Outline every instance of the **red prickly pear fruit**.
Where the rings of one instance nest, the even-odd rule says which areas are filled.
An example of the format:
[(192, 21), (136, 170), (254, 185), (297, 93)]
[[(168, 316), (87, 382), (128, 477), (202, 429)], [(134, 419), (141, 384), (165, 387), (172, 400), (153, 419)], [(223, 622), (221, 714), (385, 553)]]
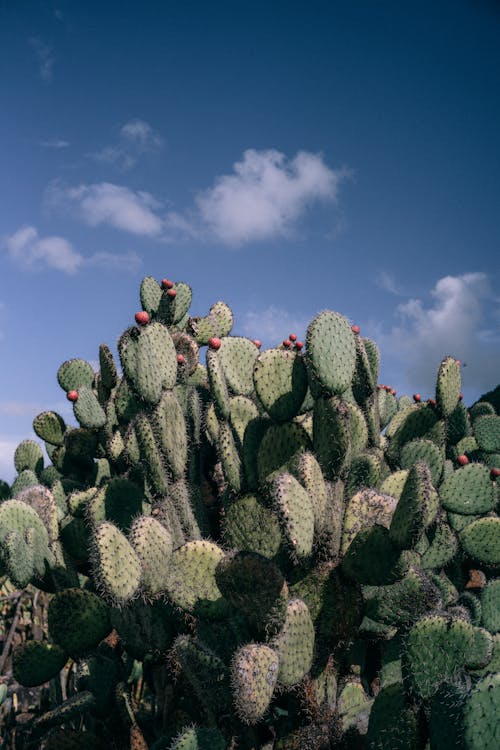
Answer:
[(217, 351), (220, 347), (222, 342), (220, 338), (216, 337), (212, 337), (211, 339), (210, 337), (208, 344), (210, 349)]
[(177, 361), (179, 364), (183, 364), (185, 362), (185, 358), (183, 354), (179, 353), (178, 355), (177, 353)]
[(491, 475), (492, 479), (495, 479), (499, 477), (500, 475), (500, 468), (494, 467), (491, 470)]
[(145, 311), (140, 311), (135, 314), (135, 320), (138, 325), (146, 325), (150, 322), (150, 318), (149, 314)]
[(256, 339), (254, 339), (253, 342), (256, 347), (260, 349), (262, 345), (262, 342), (260, 340)]
[(304, 346), (303, 342), (299, 341), (296, 341), (295, 344), (295, 348), (300, 351), (303, 347)]
[(456, 364), (460, 366), (461, 364), (461, 360), (457, 359), (456, 360)]
[(386, 392), (390, 393), (392, 389), (391, 386), (387, 385), (385, 385), (384, 388), (386, 391)]
[(170, 289), (174, 286), (174, 282), (168, 279), (164, 278), (161, 282), (161, 285), (163, 289)]
[(421, 401), (421, 395), (417, 393), (413, 395), (413, 397), (414, 401), (418, 403), (419, 402)]
[(434, 407), (436, 406), (436, 400), (431, 398), (429, 398), (428, 401), (429, 404)]
[(358, 325), (354, 325), (350, 327), (352, 328), (350, 329), (354, 332), (352, 333), (359, 334), (360, 332), (360, 327)]
[(72, 402), (76, 402), (78, 399), (78, 392), (75, 390), (70, 390), (67, 394), (67, 399)]
[(459, 396), (459, 401), (462, 401), (463, 399), (463, 393), (460, 393)]
[(464, 466), (468, 464), (469, 462), (469, 460), (467, 456), (465, 455), (460, 455), (457, 457), (457, 461), (460, 466)]
[(391, 395), (395, 396), (397, 392), (396, 389), (391, 389), (390, 391)]
[(284, 339), (282, 343), (285, 348), (289, 348), (291, 345), (291, 341), (288, 339)]
[(172, 299), (174, 299), (175, 298), (177, 293), (175, 289), (171, 288), (170, 287), (167, 291), (167, 296)]
[(289, 340), (292, 342), (295, 342), (297, 339), (297, 335), (293, 333), (292, 332), (289, 336)]

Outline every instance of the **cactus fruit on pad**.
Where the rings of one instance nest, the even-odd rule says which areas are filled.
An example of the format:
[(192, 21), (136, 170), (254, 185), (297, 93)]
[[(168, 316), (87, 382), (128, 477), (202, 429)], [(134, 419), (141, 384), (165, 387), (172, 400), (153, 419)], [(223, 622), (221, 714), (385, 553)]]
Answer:
[(247, 644), (236, 651), (231, 666), (231, 681), (234, 704), (239, 716), (244, 723), (255, 724), (265, 715), (270, 703), (278, 677), (279, 665), (279, 656), (275, 650), (263, 644)]
[(483, 517), (466, 526), (459, 534), (460, 541), (463, 549), (470, 557), (486, 565), (496, 566), (500, 566), (500, 518), (496, 517)]
[(464, 730), (464, 745), (467, 750), (498, 750), (500, 743), (500, 672), (495, 674), (488, 675), (476, 683), (466, 701), (463, 712)]
[(350, 385), (354, 374), (356, 362), (356, 351), (355, 338), (350, 325), (346, 318), (334, 312), (326, 311), (321, 313), (312, 321), (307, 330), (306, 341), (308, 360), (313, 376), (329, 394), (342, 394)]
[(403, 665), (410, 692), (424, 700), (432, 697), (443, 683), (453, 680), (464, 670), (468, 655), (474, 644), (474, 627), (467, 621), (437, 614), (422, 617), (411, 629), (406, 640)]
[(171, 562), (166, 590), (172, 602), (183, 609), (189, 612), (203, 613), (209, 616), (217, 616), (223, 605), (222, 595), (216, 583), (215, 572), (218, 564), (224, 556), (224, 552), (217, 544), (204, 540), (196, 540), (187, 543), (175, 550), (172, 555)]
[(311, 668), (313, 659), (315, 636), (314, 626), (306, 603), (299, 599), (293, 599), (288, 602), (284, 623), (278, 635), (270, 643), (279, 655), (279, 661), (278, 684), (287, 687), (293, 686), (302, 680)]
[(17, 646), (14, 651), (12, 661), (14, 678), (22, 685), (26, 687), (38, 686), (50, 680), (60, 672), (67, 660), (67, 653), (57, 645), (41, 641), (27, 641)]
[(92, 560), (95, 580), (98, 587), (104, 596), (110, 603), (118, 605), (124, 604), (135, 596), (139, 588), (142, 571), (140, 559), (131, 544), (121, 531), (113, 524), (107, 521), (103, 521), (97, 525), (95, 532), (93, 556)]
[(267, 491), (274, 509), (279, 519), (282, 530), (292, 557), (302, 558), (308, 556), (312, 550), (314, 531), (314, 511), (308, 494), (294, 476), (288, 473), (281, 473), (268, 483)]
[(453, 357), (446, 357), (441, 363), (438, 373), (436, 387), (436, 400), (438, 408), (444, 417), (448, 417), (453, 413), (459, 402), (461, 387), (461, 367), (459, 362)]
[(484, 465), (471, 463), (457, 469), (446, 477), (439, 489), (441, 504), (447, 511), (469, 515), (486, 513), (493, 510), (496, 501), (494, 485), (490, 477), (490, 471)]
[(283, 349), (268, 349), (257, 357), (253, 373), (253, 380), (257, 395), (262, 405), (271, 418), (277, 422), (288, 422), (299, 412), (305, 397), (308, 385), (307, 371), (302, 356), (296, 352)]
[(48, 624), (50, 636), (57, 645), (74, 658), (78, 658), (97, 646), (100, 641), (108, 635), (111, 630), (111, 626), (107, 607), (98, 596), (86, 590), (75, 588), (69, 588), (57, 593), (50, 602), (48, 610)]

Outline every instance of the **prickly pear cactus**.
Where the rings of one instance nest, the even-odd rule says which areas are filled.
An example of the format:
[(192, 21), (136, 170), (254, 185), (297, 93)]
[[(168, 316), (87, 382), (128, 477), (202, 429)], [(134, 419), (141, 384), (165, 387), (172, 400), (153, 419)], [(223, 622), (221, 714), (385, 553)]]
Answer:
[[(68, 426), (56, 412), (44, 411), (33, 419), (37, 440), (25, 439), (15, 452), (16, 481), (0, 484), (0, 570), (16, 587), (35, 586), (48, 595), (48, 631), (17, 646), (13, 656), (14, 678), (27, 687), (50, 683), (51, 707), (26, 722), (26, 748), (99, 747), (162, 750), (284, 749), (437, 750), (497, 750), (499, 739), (500, 619), (499, 417), (488, 395), (468, 410), (461, 397), (461, 368), (455, 357), (445, 356), (437, 372), (435, 400), (411, 399), (377, 383), (381, 356), (375, 344), (339, 313), (323, 310), (308, 325), (305, 348), (293, 333), (279, 345), (262, 351), (260, 342), (232, 335), (233, 311), (219, 300), (205, 314), (191, 314), (192, 290), (186, 283), (145, 277), (139, 294), (142, 310), (118, 340), (119, 368), (109, 345), (99, 345), (98, 370), (81, 358), (63, 362), (56, 377), (72, 404), (76, 424)], [(199, 347), (207, 345), (205, 366), (199, 360)], [(66, 693), (56, 687), (62, 669)]]

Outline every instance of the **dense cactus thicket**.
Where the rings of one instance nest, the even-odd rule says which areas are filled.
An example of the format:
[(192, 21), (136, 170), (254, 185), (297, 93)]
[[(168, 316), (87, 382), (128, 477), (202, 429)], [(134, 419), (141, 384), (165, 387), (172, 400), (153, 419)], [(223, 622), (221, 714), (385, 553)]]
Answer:
[[(56, 378), (72, 404), (77, 428), (49, 410), (36, 416), (33, 426), (51, 461), (47, 466), (39, 443), (25, 439), (15, 451), (16, 480), (0, 489), (0, 571), (18, 588), (34, 585), (48, 596), (48, 634), (24, 641), (13, 652), (13, 678), (23, 686), (55, 685), (49, 706), (17, 728), (16, 747), (55, 750), (103, 747), (160, 750), (293, 750), (331, 748), (378, 750), (497, 750), (500, 746), (500, 519), (499, 515), (500, 417), (490, 399), (466, 408), (461, 398), (461, 364), (451, 355), (442, 359), (433, 399), (401, 397), (378, 382), (378, 347), (339, 313), (323, 311), (310, 323), (304, 344), (292, 335), (277, 347), (261, 351), (259, 342), (232, 335), (233, 315), (226, 303), (216, 302), (205, 317), (190, 317), (191, 287), (146, 277), (139, 290), (142, 309), (118, 341), (119, 367), (107, 345), (100, 345), (98, 373), (86, 360), (71, 359), (60, 366)], [(199, 347), (207, 345), (205, 364), (199, 362)]]

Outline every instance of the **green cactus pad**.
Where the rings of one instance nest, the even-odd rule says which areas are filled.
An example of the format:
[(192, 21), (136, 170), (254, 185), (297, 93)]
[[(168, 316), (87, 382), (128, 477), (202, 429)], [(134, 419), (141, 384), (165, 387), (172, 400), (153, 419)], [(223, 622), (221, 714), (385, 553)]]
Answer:
[(102, 486), (87, 502), (85, 506), (85, 516), (91, 524), (95, 525), (105, 520), (110, 521), (127, 533), (133, 520), (142, 511), (143, 493), (137, 485), (123, 477), (114, 477), (110, 482)]
[(408, 635), (405, 646), (403, 668), (410, 692), (425, 700), (431, 698), (443, 683), (452, 681), (465, 667), (467, 656), (474, 644), (474, 630), (472, 625), (464, 620), (452, 618), (437, 614), (424, 616), (413, 626)]
[(496, 517), (484, 517), (472, 523), (464, 528), (459, 535), (460, 542), (465, 552), (471, 557), (486, 565), (496, 566), (500, 565), (500, 518)]
[(452, 560), (456, 553), (458, 548), (458, 541), (454, 532), (446, 522), (444, 517), (440, 516), (437, 521), (435, 526), (432, 530), (431, 536), (430, 545), (422, 556), (422, 566), (424, 570), (439, 569), (446, 565)]
[(42, 521), (47, 531), (49, 542), (53, 542), (57, 540), (58, 536), (58, 515), (56, 503), (53, 495), (51, 491), (41, 485), (34, 485), (17, 494), (17, 499), (34, 509)]
[(284, 469), (295, 454), (302, 451), (310, 450), (311, 446), (310, 439), (305, 429), (301, 425), (293, 423), (273, 424), (266, 429), (263, 435), (258, 448), (257, 459), (258, 474), (261, 482), (276, 471)]
[(473, 627), (474, 637), (474, 642), (471, 650), (467, 653), (466, 662), (467, 668), (473, 670), (484, 668), (491, 660), (493, 652), (493, 638), (489, 631), (480, 627)]
[(447, 427), (447, 441), (449, 445), (455, 445), (463, 438), (471, 434), (471, 429), (469, 413), (465, 405), (461, 401), (446, 421)]
[(277, 422), (288, 422), (299, 412), (305, 397), (308, 385), (307, 373), (302, 356), (296, 352), (283, 349), (268, 349), (257, 357), (253, 373), (253, 380), (257, 395), (262, 405), (271, 418)]
[(190, 286), (182, 282), (177, 282), (174, 287), (176, 292), (176, 296), (172, 298), (167, 294), (167, 290), (163, 291), (157, 310), (158, 319), (170, 326), (180, 324), (183, 319), (188, 313), (192, 299), (192, 291)]
[(167, 750), (225, 750), (226, 744), (224, 737), (217, 729), (208, 729), (196, 727), (190, 727), (183, 730), (173, 741)]
[(308, 495), (313, 510), (315, 533), (319, 533), (323, 527), (328, 499), (328, 489), (322, 473), (321, 468), (313, 453), (307, 451), (299, 454), (291, 460), (289, 467), (290, 471), (305, 489)]
[(158, 601), (147, 604), (135, 599), (124, 607), (110, 608), (109, 612), (111, 623), (119, 635), (127, 654), (140, 661), (145, 660), (146, 654), (156, 657), (166, 652), (172, 645), (175, 635), (175, 630), (174, 626), (179, 624), (170, 606)]
[(456, 408), (459, 402), (461, 387), (461, 368), (459, 363), (454, 357), (446, 357), (441, 363), (438, 373), (436, 387), (436, 400), (438, 408), (444, 417), (449, 417)]
[(57, 413), (49, 411), (45, 411), (36, 416), (33, 423), (33, 429), (37, 436), (51, 445), (62, 446), (64, 442), (64, 435), (66, 428), (65, 422)]
[(54, 677), (60, 672), (67, 660), (67, 653), (57, 645), (41, 641), (27, 641), (17, 646), (14, 651), (12, 657), (13, 676), (22, 686), (31, 687), (41, 685)]
[(175, 480), (184, 476), (187, 462), (188, 440), (183, 412), (180, 404), (173, 391), (165, 391), (153, 415), (152, 421), (154, 426), (154, 433), (158, 436), (161, 449), (171, 473)]
[(399, 500), (408, 475), (408, 470), (399, 470), (386, 477), (380, 486), (380, 492), (389, 495)]
[(222, 365), (217, 351), (208, 350), (206, 357), (206, 366), (211, 393), (213, 398), (217, 413), (226, 420), (229, 416), (230, 410), (230, 396), (227, 382)]
[(488, 582), (481, 594), (482, 616), (482, 623), (487, 630), (493, 634), (500, 633), (500, 579), (496, 578)]
[(209, 715), (214, 711), (228, 710), (230, 706), (230, 694), (229, 681), (226, 666), (217, 654), (198, 638), (194, 638), (189, 635), (179, 635), (174, 642), (172, 650), (172, 657), (181, 669), (184, 677)]
[[(421, 741), (422, 732), (420, 727), (418, 714), (414, 707), (408, 704), (402, 683), (393, 683), (384, 687), (377, 695), (371, 708), (368, 726), (367, 739), (368, 747), (373, 750), (418, 750), (422, 746)], [(392, 720), (397, 717), (396, 721)]]
[(307, 330), (306, 341), (308, 360), (314, 378), (331, 394), (341, 394), (349, 387), (354, 374), (356, 362), (356, 351), (355, 338), (348, 320), (339, 314), (330, 311), (326, 311), (321, 313), (312, 321)]
[(432, 486), (430, 472), (426, 463), (419, 461), (410, 468), (409, 473), (392, 519), (389, 532), (391, 540), (400, 549), (411, 549), (423, 532), (432, 494)]
[(102, 600), (97, 596), (89, 591), (76, 588), (70, 588), (59, 592), (51, 599), (48, 610), (48, 624), (50, 636), (63, 650), (74, 658), (78, 658), (97, 646), (99, 642), (109, 634), (111, 630), (108, 609)]
[(106, 424), (106, 414), (102, 408), (95, 394), (91, 388), (84, 386), (80, 386), (78, 390), (78, 400), (73, 405), (73, 409), (75, 417), (81, 426), (88, 429), (98, 429), (102, 427)]
[(141, 563), (142, 570), (141, 585), (144, 592), (154, 596), (166, 588), (168, 577), (168, 568), (172, 552), (172, 537), (166, 528), (153, 517), (139, 516), (134, 521), (130, 530), (129, 539)]
[(420, 571), (415, 569), (410, 569), (408, 573), (402, 580), (391, 585), (381, 586), (364, 590), (365, 603), (365, 614), (372, 619), (390, 625), (401, 627), (406, 627), (414, 622), (428, 611), (440, 605), (441, 601), (441, 591), (433, 584), (429, 578)]
[(405, 444), (400, 455), (400, 464), (402, 469), (409, 469), (418, 461), (422, 460), (426, 462), (431, 472), (433, 486), (437, 486), (441, 477), (443, 469), (443, 458), (440, 450), (435, 443), (430, 440), (418, 438)]
[(125, 378), (123, 378), (118, 385), (114, 393), (114, 404), (117, 417), (120, 423), (126, 425), (142, 410), (142, 405), (140, 401), (133, 393)]
[(375, 453), (366, 452), (352, 459), (346, 481), (346, 496), (350, 498), (363, 488), (378, 487), (381, 471), (381, 460)]
[(141, 282), (140, 291), (140, 300), (142, 308), (151, 315), (157, 312), (163, 292), (163, 290), (154, 277), (150, 276), (146, 276)]
[(57, 380), (62, 389), (67, 392), (73, 390), (79, 391), (81, 387), (85, 386), (89, 388), (93, 385), (95, 374), (93, 368), (87, 361), (80, 359), (73, 359), (63, 363), (59, 368), (57, 374)]
[(222, 595), (216, 583), (215, 572), (218, 564), (224, 556), (223, 550), (217, 545), (206, 540), (196, 540), (187, 543), (175, 550), (172, 555), (168, 578), (167, 591), (170, 598), (174, 604), (189, 612), (211, 615), (216, 615), (221, 608), (222, 602)]
[(500, 416), (494, 415), (487, 415), (476, 419), (473, 426), (474, 434), (476, 440), (480, 448), (484, 451), (492, 453), (500, 453)]
[(356, 365), (352, 381), (352, 391), (357, 403), (363, 403), (374, 393), (377, 380), (373, 380), (373, 374), (371, 364), (366, 351), (363, 340), (360, 336), (355, 336), (356, 354)]
[(250, 396), (254, 390), (254, 382), (253, 375), (255, 362), (258, 354), (258, 350), (253, 342), (249, 339), (241, 337), (223, 337), (221, 340), (221, 346), (217, 353), (219, 359), (230, 391), (236, 395), (241, 395)]
[(497, 750), (500, 740), (500, 725), (498, 721), (500, 710), (500, 672), (486, 676), (478, 682), (472, 690), (464, 706), (464, 742), (466, 750)]
[(442, 506), (449, 511), (466, 515), (486, 513), (494, 508), (496, 500), (494, 486), (491, 480), (489, 469), (481, 464), (470, 464), (461, 467), (444, 479), (439, 491)]
[(342, 569), (348, 577), (363, 585), (379, 586), (393, 583), (402, 578), (405, 572), (405, 565), (399, 550), (391, 542), (388, 529), (380, 525), (374, 525), (358, 532), (343, 557), (342, 564)]
[(381, 388), (378, 390), (377, 395), (381, 429), (385, 428), (390, 422), (397, 412), (398, 408), (397, 400), (392, 394)]
[(344, 517), (341, 548), (342, 556), (346, 552), (358, 532), (377, 524), (389, 528), (397, 503), (394, 497), (380, 493), (371, 489), (364, 489), (356, 494), (349, 500)]
[(230, 413), (229, 420), (239, 447), (244, 446), (246, 429), (251, 422), (259, 417), (259, 412), (254, 402), (249, 398), (242, 396), (235, 396), (230, 398)]
[(33, 440), (23, 440), (18, 446), (14, 454), (14, 465), (18, 473), (19, 473), (26, 469), (33, 471), (37, 475), (42, 471), (44, 462), (42, 449), (38, 443)]
[(114, 388), (118, 381), (118, 376), (115, 362), (110, 348), (105, 344), (101, 344), (99, 347), (99, 355), (100, 373), (103, 385), (110, 390)]
[(315, 453), (326, 479), (336, 479), (348, 465), (350, 458), (350, 412), (346, 403), (338, 397), (334, 396), (327, 399), (318, 399), (315, 403), (313, 415), (313, 442)]
[(337, 708), (339, 719), (349, 750), (352, 743), (348, 742), (350, 738), (366, 734), (368, 727), (369, 714), (373, 703), (373, 699), (369, 699), (359, 679), (354, 677), (346, 681), (339, 693), (337, 704)]
[(133, 547), (121, 531), (113, 524), (107, 521), (102, 521), (96, 528), (94, 538), (93, 566), (96, 583), (105, 598), (111, 603), (117, 605), (124, 604), (132, 599), (138, 591), (142, 573), (141, 562)]
[(389, 440), (389, 444), (387, 453), (389, 460), (397, 460), (402, 447), (408, 442), (417, 438), (424, 437), (439, 422), (439, 417), (435, 409), (428, 404), (420, 404), (418, 405), (411, 405), (396, 415), (391, 421), (388, 426), (385, 433)]
[(171, 337), (167, 329), (159, 323), (154, 322), (141, 329), (137, 342), (137, 367), (133, 384), (140, 396), (149, 404), (157, 404), (161, 397), (162, 389), (172, 389), (176, 383), (177, 375), (177, 363), (175, 347)]
[(145, 467), (147, 476), (154, 493), (161, 496), (168, 493), (169, 482), (165, 464), (165, 460), (158, 447), (153, 430), (150, 423), (145, 415), (139, 414), (135, 420), (134, 429), (140, 451)]
[(281, 546), (281, 532), (278, 520), (274, 513), (264, 505), (256, 495), (246, 495), (235, 500), (225, 512), (223, 521), (224, 542), (231, 548), (258, 553), (264, 557), (270, 559), (276, 556)]
[(302, 558), (309, 556), (312, 550), (314, 531), (314, 512), (308, 493), (295, 478), (294, 476), (288, 473), (281, 473), (269, 482), (267, 489), (272, 505), (278, 516), (282, 530), (292, 557)]
[(247, 644), (236, 651), (231, 666), (231, 681), (234, 705), (241, 720), (248, 724), (255, 724), (264, 716), (270, 704), (277, 680), (279, 667), (279, 655), (275, 650), (263, 644)]
[(18, 499), (11, 499), (0, 503), (0, 556), (12, 581), (21, 587), (25, 587), (33, 576), (41, 576), (45, 573), (46, 565), (54, 560), (49, 548), (49, 537), (47, 529), (35, 509)]
[(218, 564), (215, 575), (217, 585), (222, 594), (229, 603), (243, 613), (254, 626), (263, 630), (271, 617), (283, 621), (286, 607), (288, 589), (282, 573), (278, 567), (273, 562), (252, 552), (235, 551), (227, 554)]
[(239, 453), (231, 426), (226, 421), (221, 421), (219, 425), (219, 432), (217, 444), (217, 448), (223, 468), (225, 477), (229, 485), (233, 491), (239, 492), (242, 486), (243, 480), (241, 458)]
[(306, 603), (299, 599), (293, 599), (288, 602), (284, 624), (279, 634), (270, 643), (279, 655), (279, 662), (278, 683), (283, 686), (288, 687), (295, 685), (304, 678), (312, 666), (315, 639), (314, 626)]

